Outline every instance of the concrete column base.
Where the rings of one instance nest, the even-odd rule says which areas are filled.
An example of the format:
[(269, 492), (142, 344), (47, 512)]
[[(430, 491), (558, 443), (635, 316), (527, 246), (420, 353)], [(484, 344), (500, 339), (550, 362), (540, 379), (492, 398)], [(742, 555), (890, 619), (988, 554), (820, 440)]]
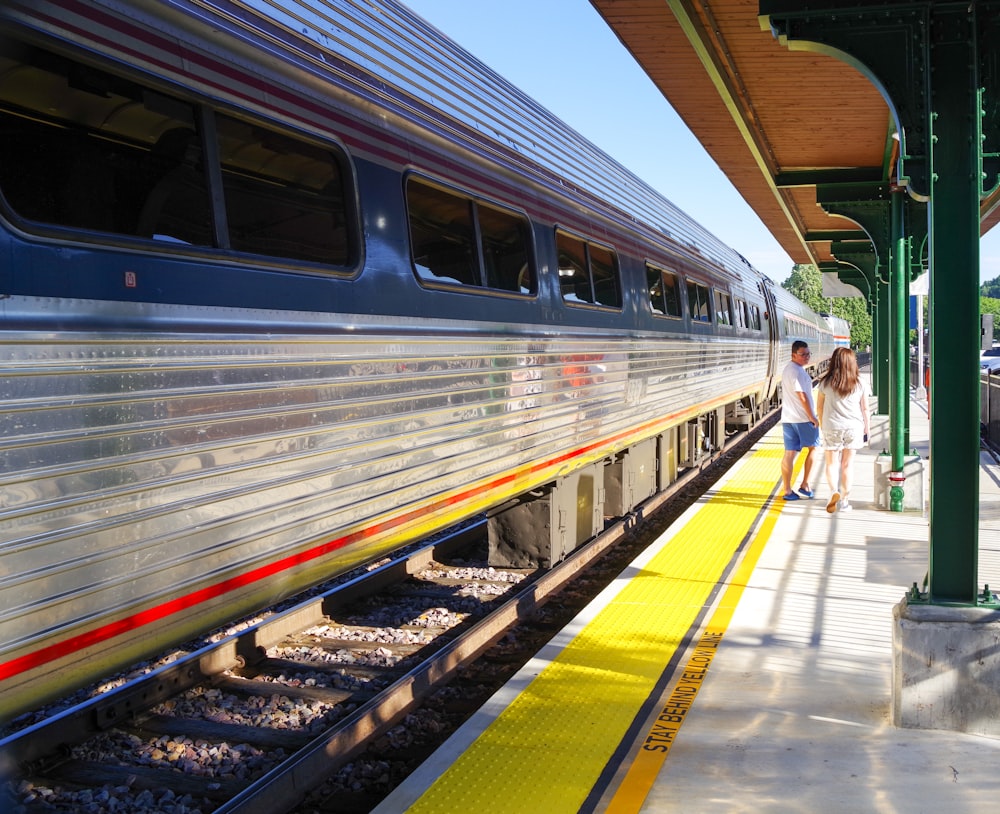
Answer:
[(898, 727), (948, 730), (1000, 738), (1000, 611), (974, 607), (953, 607), (911, 604), (905, 598), (893, 608), (893, 685), (892, 690), (893, 722)]
[[(903, 507), (904, 512), (909, 510), (923, 512), (924, 508), (924, 462), (919, 456), (905, 456), (903, 460), (903, 472), (905, 477)], [(874, 503), (879, 508), (890, 510), (890, 491), (892, 485), (889, 480), (889, 475), (892, 470), (892, 459), (890, 455), (882, 454), (875, 457), (874, 494)]]

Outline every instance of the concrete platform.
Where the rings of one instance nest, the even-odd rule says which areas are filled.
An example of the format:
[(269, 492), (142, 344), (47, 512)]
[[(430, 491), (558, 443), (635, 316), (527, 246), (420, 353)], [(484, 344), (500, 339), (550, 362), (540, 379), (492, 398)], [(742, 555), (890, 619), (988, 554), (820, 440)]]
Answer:
[[(780, 427), (773, 430), (717, 486), (715, 495), (693, 507), (529, 663), (375, 811), (380, 814), (464, 811), (507, 812), (511, 814), (717, 812), (851, 812), (957, 813), (990, 810), (1000, 797), (1000, 739), (951, 731), (897, 727), (893, 722), (893, 611), (913, 584), (923, 585), (929, 559), (926, 501), (909, 494), (904, 512), (886, 511), (880, 465), (888, 421), (883, 417), (873, 421), (872, 445), (857, 456), (851, 512), (826, 513), (828, 493), (820, 460), (813, 472), (814, 500), (780, 501)], [(981, 520), (979, 582), (1000, 586), (1000, 463), (985, 452), (980, 459)], [(701, 557), (727, 535), (743, 541), (720, 578), (706, 566), (685, 564), (688, 555)], [(915, 399), (911, 406), (911, 447), (927, 465), (927, 402)], [(686, 647), (669, 632), (671, 614), (698, 617), (694, 625), (681, 621)]]
[[(1000, 797), (1000, 740), (948, 731), (898, 728), (892, 724), (892, 611), (913, 581), (922, 584), (927, 567), (928, 524), (925, 512), (892, 513), (875, 508), (874, 461), (881, 449), (878, 444), (858, 455), (852, 512), (830, 515), (824, 511), (828, 490), (821, 479), (816, 499), (786, 505), (742, 596), (700, 692), (647, 796), (638, 808), (611, 806), (614, 811), (783, 812), (972, 812), (994, 807)], [(1000, 586), (1000, 464), (985, 452), (980, 456), (980, 581)], [(925, 403), (911, 402), (911, 445), (926, 459), (928, 430)]]

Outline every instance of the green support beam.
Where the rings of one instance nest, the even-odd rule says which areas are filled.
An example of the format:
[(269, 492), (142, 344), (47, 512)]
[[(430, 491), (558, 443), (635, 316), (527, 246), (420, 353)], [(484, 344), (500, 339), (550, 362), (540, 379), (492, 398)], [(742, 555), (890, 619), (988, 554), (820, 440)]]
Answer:
[[(909, 311), (908, 307), (911, 240), (907, 234), (905, 215), (905, 194), (901, 189), (893, 190), (891, 201), (891, 225), (892, 237), (890, 278), (889, 282), (891, 303), (890, 374), (890, 439), (889, 448), (892, 472), (902, 472), (904, 468), (904, 458), (909, 446), (909, 396), (908, 375), (909, 353), (908, 331)], [(903, 493), (898, 489), (898, 499), (890, 500), (890, 508), (895, 511), (902, 511)]]
[(855, 67), (877, 86), (890, 106), (900, 138), (899, 182), (915, 197), (929, 200), (928, 219), (930, 284), (931, 415), (930, 566), (927, 594), (913, 596), (910, 601), (965, 605), (978, 604), (978, 465), (979, 445), (978, 374), (979, 200), (997, 186), (1000, 168), (1000, 0), (951, 1), (930, 0), (759, 0), (759, 11), (777, 37), (792, 48), (829, 54)]
[(885, 175), (883, 167), (860, 167), (856, 168), (803, 170), (778, 173), (774, 177), (775, 186), (779, 188), (787, 188), (839, 183), (876, 183), (882, 181)]
[[(817, 202), (825, 211), (850, 219), (860, 226), (869, 239), (868, 245), (873, 251), (875, 264), (872, 268), (873, 312), (873, 353), (872, 357), (873, 391), (878, 400), (878, 413), (890, 415), (890, 425), (898, 416), (893, 416), (892, 405), (895, 400), (892, 393), (891, 361), (892, 353), (891, 338), (893, 334), (891, 327), (892, 306), (888, 288), (889, 276), (891, 212), (890, 208), (891, 188), (886, 182), (860, 184), (829, 184), (817, 186)], [(870, 264), (867, 252), (859, 248), (865, 244), (837, 243), (833, 256), (855, 265)]]
[(979, 146), (979, 102), (968, 66), (976, 62), (976, 45), (968, 13), (964, 8), (935, 15), (933, 41), (927, 44), (928, 60), (933, 63), (929, 78), (929, 129), (933, 148), (930, 158), (930, 344), (932, 429), (930, 451), (934, 474), (948, 473), (935, 479), (930, 496), (931, 529), (947, 535), (944, 544), (930, 546), (931, 597), (962, 603), (973, 603), (977, 594), (979, 507), (978, 482), (979, 448), (979, 206), (980, 184), (977, 150), (968, 145)]
[(834, 230), (832, 231), (821, 231), (807, 232), (805, 235), (806, 242), (837, 241), (869, 241), (868, 235), (862, 230)]
[(875, 274), (875, 296), (873, 312), (873, 329), (877, 336), (873, 349), (878, 352), (873, 354), (873, 374), (875, 374), (875, 386), (877, 401), (876, 412), (881, 415), (891, 416), (890, 342), (892, 337), (891, 324), (891, 301), (888, 283), (882, 274)]
[(873, 318), (872, 327), (872, 390), (878, 401), (877, 411), (881, 414), (889, 414), (889, 355), (888, 351), (889, 331), (889, 303), (887, 286), (879, 275), (879, 258), (871, 241), (862, 242), (832, 243), (831, 251), (840, 263), (849, 265), (857, 270), (867, 289), (867, 298)]

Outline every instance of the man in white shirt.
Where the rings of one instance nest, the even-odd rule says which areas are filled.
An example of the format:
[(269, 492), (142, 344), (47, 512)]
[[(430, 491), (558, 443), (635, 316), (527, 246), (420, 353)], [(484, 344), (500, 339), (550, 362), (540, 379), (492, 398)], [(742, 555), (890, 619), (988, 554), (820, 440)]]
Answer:
[[(791, 359), (782, 372), (782, 407), (781, 420), (783, 427), (784, 453), (781, 465), (781, 471), (784, 490), (783, 499), (789, 501), (812, 498), (814, 493), (810, 486), (813, 451), (819, 440), (819, 421), (815, 412), (812, 391), (812, 379), (804, 367), (809, 361), (811, 353), (806, 342), (797, 340), (792, 343)], [(807, 450), (803, 468), (803, 478), (798, 493), (792, 489), (791, 482), (796, 455), (803, 449)]]

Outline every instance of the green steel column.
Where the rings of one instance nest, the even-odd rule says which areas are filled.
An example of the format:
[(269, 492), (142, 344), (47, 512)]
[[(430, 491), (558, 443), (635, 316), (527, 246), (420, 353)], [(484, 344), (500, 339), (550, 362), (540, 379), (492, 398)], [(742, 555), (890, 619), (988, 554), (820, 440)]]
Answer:
[[(904, 217), (907, 255), (909, 264), (907, 270), (907, 303), (909, 303), (912, 291), (911, 284), (926, 271), (927, 209), (926, 202), (916, 200), (911, 197), (905, 197), (905, 213)], [(907, 398), (905, 402), (905, 449), (913, 455), (913, 449), (911, 442), (911, 410), (913, 409), (911, 399)], [(923, 398), (924, 374), (922, 368), (917, 370), (915, 379), (910, 379), (910, 385), (915, 387), (920, 386)], [(924, 298), (920, 297), (917, 302), (917, 308), (923, 308)], [(918, 319), (918, 325), (924, 323), (923, 319)], [(928, 351), (928, 347), (924, 344), (924, 353)], [(909, 342), (909, 330), (907, 330), (907, 339)], [(909, 360), (906, 368), (909, 372)]]
[[(909, 330), (907, 326), (906, 333), (907, 340), (906, 351), (906, 358), (904, 365), (906, 380), (904, 384), (903, 413), (904, 426), (903, 433), (903, 444), (904, 456), (908, 451), (912, 451), (911, 438), (911, 401), (909, 397), (909, 369), (910, 364), (909, 349)], [(907, 280), (907, 288), (906, 301), (909, 302), (909, 280)], [(908, 248), (912, 246), (911, 242), (908, 246)]]
[(890, 277), (891, 303), (891, 316), (890, 367), (891, 375), (890, 414), (890, 446), (891, 468), (893, 472), (902, 472), (906, 448), (906, 438), (908, 393), (907, 368), (909, 360), (907, 334), (909, 312), (907, 306), (909, 263), (908, 242), (905, 231), (904, 204), (904, 191), (898, 189), (892, 193), (891, 223), (892, 241)]
[(931, 416), (930, 456), (933, 475), (930, 497), (930, 546), (929, 597), (932, 602), (976, 603), (979, 508), (979, 387), (978, 364), (979, 342), (979, 165), (978, 100), (971, 66), (976, 64), (976, 44), (962, 5), (941, 9), (933, 20), (928, 70), (930, 153), (929, 254), (930, 274)]
[(891, 342), (891, 299), (888, 284), (882, 280), (887, 266), (880, 259), (878, 271), (876, 275), (874, 289), (875, 290), (873, 336), (873, 373), (878, 415), (886, 415), (890, 414), (890, 376), (889, 353)]
[[(930, 283), (931, 426), (930, 559), (928, 601), (938, 604), (977, 604), (978, 498), (979, 463), (978, 306), (980, 197), (1000, 179), (1000, 156), (994, 140), (1000, 133), (1000, 0), (759, 0), (759, 13), (780, 40), (792, 47), (840, 57), (874, 81), (889, 102), (900, 139), (898, 178), (916, 198), (929, 198), (928, 220)], [(880, 284), (877, 298), (880, 324), (885, 292)], [(990, 142), (990, 151), (984, 150), (983, 138)]]
[[(884, 389), (880, 377), (880, 367), (878, 363), (879, 355), (878, 349), (880, 345), (879, 335), (880, 329), (879, 315), (880, 311), (879, 304), (879, 284), (876, 272), (871, 288), (870, 303), (872, 322), (871, 371), (872, 394), (877, 397)], [(883, 413), (880, 409), (876, 407), (876, 413)]]

